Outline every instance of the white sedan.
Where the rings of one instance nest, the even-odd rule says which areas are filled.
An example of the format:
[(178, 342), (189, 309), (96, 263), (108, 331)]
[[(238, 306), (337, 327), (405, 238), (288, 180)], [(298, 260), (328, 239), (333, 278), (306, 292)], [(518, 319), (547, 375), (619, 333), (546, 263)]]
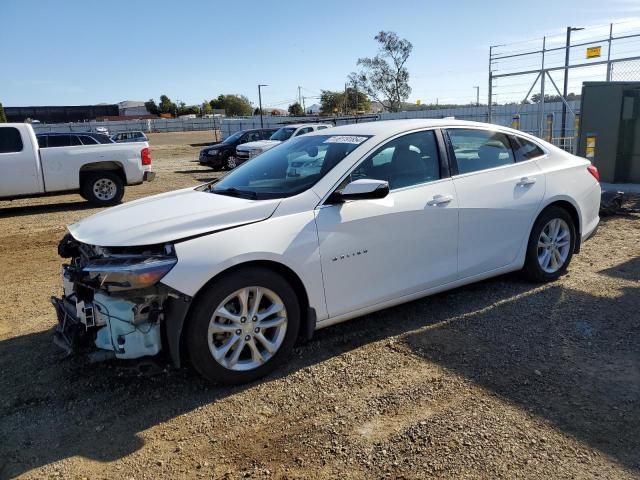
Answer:
[[(98, 358), (136, 358), (166, 351), (176, 365), (187, 361), (208, 380), (230, 383), (248, 382), (269, 373), (287, 358), (297, 340), (311, 337), (314, 330), (368, 313), (493, 276), (520, 270), (532, 281), (553, 281), (566, 271), (572, 257), (598, 226), (600, 194), (597, 170), (590, 163), (523, 132), (487, 124), (449, 120), (409, 120), (357, 124), (310, 133), (273, 148), (215, 182), (126, 203), (73, 224), (59, 246), (60, 255), (72, 259), (64, 269), (64, 296), (52, 299), (59, 315), (58, 342), (70, 349), (89, 343)], [(305, 168), (292, 167), (302, 161)]]

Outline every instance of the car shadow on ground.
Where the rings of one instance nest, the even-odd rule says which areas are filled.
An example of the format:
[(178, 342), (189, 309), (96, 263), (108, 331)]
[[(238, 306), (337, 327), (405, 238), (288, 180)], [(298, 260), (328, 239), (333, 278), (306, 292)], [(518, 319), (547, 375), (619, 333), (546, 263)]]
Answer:
[[(457, 322), (410, 334), (404, 340), (413, 352), (483, 386), (510, 402), (550, 422), (563, 432), (609, 455), (630, 468), (640, 469), (640, 333), (640, 287), (624, 288), (619, 298), (598, 297), (556, 286), (534, 293), (533, 298), (509, 300)], [(634, 259), (624, 264), (598, 273), (636, 281), (640, 279), (640, 260)]]
[(36, 205), (0, 207), (0, 218), (4, 218), (22, 216), (72, 211), (76, 211), (101, 208), (84, 200), (63, 203), (41, 204)]
[[(507, 275), (379, 312), (317, 332), (314, 340), (297, 348), (292, 362), (260, 383), (267, 383), (361, 346), (396, 335), (406, 334), (403, 341), (418, 355), (461, 374), (553, 422), (564, 431), (604, 451), (628, 465), (638, 466), (640, 460), (638, 404), (640, 380), (637, 367), (640, 350), (637, 320), (629, 318), (629, 311), (639, 311), (637, 288), (625, 293), (626, 304), (608, 299), (600, 299), (554, 285), (540, 287), (525, 282), (515, 275)], [(117, 362), (91, 366), (74, 360), (59, 361), (49, 332), (41, 332), (0, 341), (1, 401), (0, 428), (4, 440), (0, 445), (0, 477), (15, 476), (40, 466), (78, 455), (100, 461), (115, 461), (143, 447), (142, 431), (256, 385), (252, 384), (238, 387), (210, 386), (186, 368), (148, 377), (126, 376)], [(532, 377), (533, 370), (539, 370), (541, 375)], [(632, 274), (638, 277), (637, 263)]]

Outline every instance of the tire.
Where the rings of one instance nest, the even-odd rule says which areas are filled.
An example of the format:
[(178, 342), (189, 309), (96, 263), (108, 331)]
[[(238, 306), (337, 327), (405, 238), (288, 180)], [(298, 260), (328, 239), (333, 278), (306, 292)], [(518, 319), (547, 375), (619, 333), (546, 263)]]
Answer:
[(110, 171), (105, 171), (86, 174), (83, 178), (81, 186), (81, 196), (93, 204), (100, 206), (108, 206), (118, 204), (121, 200), (124, 194), (124, 183), (122, 179), (117, 173)]
[(238, 165), (237, 162), (237, 158), (232, 154), (228, 154), (224, 159), (223, 168), (226, 170), (233, 170)]
[[(285, 279), (273, 271), (262, 268), (247, 268), (225, 275), (217, 281), (207, 286), (197, 299), (189, 318), (184, 338), (189, 359), (194, 369), (210, 382), (228, 384), (242, 384), (261, 378), (274, 370), (289, 357), (297, 339), (300, 326), (300, 304), (293, 288)], [(261, 289), (262, 297), (257, 315), (251, 317), (251, 312), (256, 296), (257, 288)], [(244, 317), (240, 302), (243, 290), (248, 292)], [(278, 346), (270, 353), (260, 336), (268, 341), (271, 347)], [(228, 317), (214, 314), (223, 311)], [(276, 310), (280, 304), (285, 309)], [(269, 315), (270, 308), (275, 310)]]
[(554, 281), (566, 272), (572, 258), (576, 242), (576, 227), (570, 214), (564, 209), (557, 207), (549, 207), (542, 212), (535, 222), (528, 242), (525, 263), (523, 270), (525, 277), (534, 282), (545, 282)]

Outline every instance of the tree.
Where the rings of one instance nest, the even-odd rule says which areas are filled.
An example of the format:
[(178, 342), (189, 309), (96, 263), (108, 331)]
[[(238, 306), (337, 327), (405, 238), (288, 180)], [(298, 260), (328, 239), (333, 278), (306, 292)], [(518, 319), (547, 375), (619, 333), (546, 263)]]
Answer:
[(1, 102), (0, 105), (0, 123), (6, 123), (7, 121), (5, 113)]
[[(544, 99), (545, 103), (552, 102), (561, 102), (563, 98), (559, 95), (553, 95), (545, 94)], [(577, 95), (572, 92), (567, 94), (566, 101), (576, 100), (580, 100), (581, 95)], [(538, 92), (530, 97), (530, 101), (533, 103), (540, 103), (541, 99), (541, 96)]]
[(177, 113), (177, 105), (171, 101), (169, 97), (165, 95), (161, 95), (159, 109), (160, 113), (168, 113), (174, 115)]
[(157, 115), (160, 113), (157, 105), (154, 99), (150, 99), (144, 104), (146, 109), (149, 113), (153, 115)]
[(339, 92), (326, 90), (322, 90), (320, 100), (322, 114), (332, 114), (340, 112), (344, 114), (354, 113), (366, 111), (370, 110), (370, 101), (367, 94), (353, 87), (348, 87), (346, 92)]
[(201, 107), (201, 111), (202, 115), (209, 115), (213, 113), (213, 109), (210, 104), (210, 103), (205, 100), (202, 104)]
[(210, 101), (210, 104), (213, 109), (224, 109), (227, 116), (250, 116), (253, 111), (251, 104), (246, 96), (242, 95), (230, 94), (224, 95), (220, 94), (217, 98)]
[(349, 78), (354, 87), (358, 87), (389, 111), (399, 111), (402, 103), (408, 98), (411, 91), (409, 84), (409, 73), (405, 65), (413, 48), (412, 44), (408, 40), (399, 38), (395, 32), (380, 31), (374, 38), (379, 44), (379, 52), (375, 57), (371, 58), (366, 57), (358, 59), (357, 65), (361, 67), (361, 71), (351, 73)]
[(304, 112), (300, 103), (296, 102), (290, 105), (289, 104), (288, 111), (289, 115), (296, 116), (303, 116)]

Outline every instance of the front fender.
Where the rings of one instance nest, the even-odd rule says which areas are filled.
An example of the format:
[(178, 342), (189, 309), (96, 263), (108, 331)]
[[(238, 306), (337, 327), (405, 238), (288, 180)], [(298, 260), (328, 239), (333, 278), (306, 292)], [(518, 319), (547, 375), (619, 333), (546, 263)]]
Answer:
[(254, 261), (268, 261), (282, 264), (294, 272), (301, 280), (308, 296), (310, 307), (315, 310), (318, 320), (326, 319), (327, 315), (320, 261), (317, 232), (313, 212), (306, 211), (277, 217), (176, 243), (175, 246), (178, 262), (170, 272), (163, 278), (162, 283), (191, 297), (195, 296), (212, 278), (235, 266)]

